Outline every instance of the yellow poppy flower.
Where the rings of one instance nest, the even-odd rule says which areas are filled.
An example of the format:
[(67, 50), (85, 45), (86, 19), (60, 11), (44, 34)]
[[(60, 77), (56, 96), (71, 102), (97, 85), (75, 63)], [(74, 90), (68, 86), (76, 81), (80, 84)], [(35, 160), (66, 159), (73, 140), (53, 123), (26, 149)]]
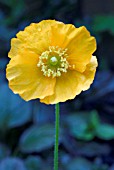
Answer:
[(27, 27), (22, 31), (16, 34), (17, 38), (13, 38), (11, 41), (11, 49), (8, 55), (11, 59), (7, 67), (6, 74), (9, 82), (9, 86), (13, 92), (20, 95), (23, 99), (27, 101), (33, 99), (39, 98), (41, 102), (48, 104), (54, 104), (59, 102), (63, 102), (69, 99), (72, 99), (82, 91), (87, 90), (90, 86), (93, 81), (95, 75), (97, 64), (97, 60), (95, 56), (91, 56), (96, 49), (96, 43), (95, 38), (90, 35), (90, 34), (84, 26), (77, 28), (71, 24), (66, 24), (53, 20), (44, 20), (39, 23), (34, 23)]

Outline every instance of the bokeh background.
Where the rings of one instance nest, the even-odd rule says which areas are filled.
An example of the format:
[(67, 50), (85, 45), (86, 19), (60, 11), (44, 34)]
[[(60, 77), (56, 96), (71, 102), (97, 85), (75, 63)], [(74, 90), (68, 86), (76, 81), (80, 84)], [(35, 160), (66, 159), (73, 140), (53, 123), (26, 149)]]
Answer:
[(5, 74), (6, 65), (9, 61), (7, 56), (10, 48), (10, 40), (19, 30), (23, 30), (25, 26), (26, 26), (33, 22), (38, 22), (44, 19), (55, 19), (67, 23), (72, 23), (77, 27), (85, 25), (91, 33), (97, 40), (97, 50), (94, 54), (98, 57), (99, 65), (94, 82), (89, 90), (82, 93), (73, 100), (60, 104), (61, 110), (61, 121), (59, 147), (59, 170), (114, 170), (114, 0), (45, 0), (0, 0), (0, 170), (52, 170), (53, 168), (54, 131), (54, 122), (55, 118), (54, 111), (54, 105), (49, 106), (42, 104), (37, 100), (26, 102), (16, 95), (9, 89)]

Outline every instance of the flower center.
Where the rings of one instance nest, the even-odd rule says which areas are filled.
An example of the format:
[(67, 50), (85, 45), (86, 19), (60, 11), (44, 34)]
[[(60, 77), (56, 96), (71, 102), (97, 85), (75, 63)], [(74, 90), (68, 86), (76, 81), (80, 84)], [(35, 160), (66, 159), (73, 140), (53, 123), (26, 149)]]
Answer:
[(42, 71), (44, 76), (51, 77), (51, 75), (54, 79), (54, 77), (58, 77), (62, 75), (61, 74), (62, 72), (66, 73), (68, 68), (69, 68), (70, 65), (69, 64), (67, 60), (68, 54), (67, 56), (66, 50), (67, 52), (67, 49), (63, 49), (58, 47), (59, 46), (51, 46), (48, 48), (50, 49), (42, 53), (40, 57), (39, 56), (39, 61), (37, 65), (37, 66), (41, 68), (41, 72)]
[(50, 58), (50, 64), (54, 66), (57, 65), (58, 61), (57, 57), (54, 56)]

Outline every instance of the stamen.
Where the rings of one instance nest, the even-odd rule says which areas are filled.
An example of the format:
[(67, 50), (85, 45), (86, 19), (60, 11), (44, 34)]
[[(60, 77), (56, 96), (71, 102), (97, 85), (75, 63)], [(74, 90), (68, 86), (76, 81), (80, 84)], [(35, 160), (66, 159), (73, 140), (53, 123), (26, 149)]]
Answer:
[(58, 77), (61, 76), (62, 72), (65, 73), (67, 72), (67, 70), (70, 66), (67, 60), (68, 54), (67, 56), (66, 50), (67, 52), (67, 49), (63, 49), (58, 47), (59, 46), (49, 46), (49, 50), (42, 53), (40, 57), (39, 56), (39, 61), (37, 65), (39, 67), (41, 67), (41, 71), (42, 71), (44, 76), (51, 77), (51, 75), (54, 79), (54, 77)]

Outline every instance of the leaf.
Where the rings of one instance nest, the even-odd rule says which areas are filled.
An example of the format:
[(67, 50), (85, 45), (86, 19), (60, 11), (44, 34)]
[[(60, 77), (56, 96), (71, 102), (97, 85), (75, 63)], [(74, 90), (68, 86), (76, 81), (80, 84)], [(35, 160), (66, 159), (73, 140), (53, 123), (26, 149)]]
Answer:
[(109, 170), (109, 166), (107, 164), (103, 164), (97, 165), (99, 164), (94, 164), (93, 169), (91, 170)]
[(0, 103), (0, 127), (3, 131), (4, 130), (7, 128), (11, 128), (20, 126), (27, 122), (31, 119), (31, 104), (29, 101), (28, 103), (23, 100), (17, 95), (13, 94), (13, 93), (9, 88), (7, 85), (8, 84), (2, 84), (0, 88), (0, 101), (3, 101), (1, 102)]
[(9, 62), (4, 58), (0, 58), (0, 71), (4, 71), (7, 63)]
[(97, 128), (99, 126), (100, 122), (99, 116), (97, 112), (95, 110), (91, 112), (90, 115), (90, 123), (93, 128)]
[(19, 143), (21, 151), (26, 153), (33, 152), (39, 152), (48, 148), (52, 147), (54, 143), (54, 126), (50, 124), (46, 124), (46, 125), (39, 126), (35, 126), (35, 125), (26, 130), (22, 135), (20, 141), (20, 145)]
[[(35, 101), (34, 105), (34, 109), (33, 120), (35, 124), (36, 124), (40, 123), (41, 124), (51, 121), (53, 122), (54, 120), (54, 108), (55, 110), (54, 105), (48, 105), (38, 102), (40, 101)], [(40, 117), (39, 115), (40, 112)]]
[(99, 119), (98, 115), (96, 111), (92, 111), (94, 112), (86, 113), (78, 113), (70, 115), (67, 116), (66, 121), (66, 122), (71, 134), (75, 137), (79, 139), (90, 140), (92, 140), (94, 138), (95, 134), (96, 127), (97, 127), (99, 123)]
[(101, 144), (94, 142), (90, 143), (84, 144), (86, 143), (82, 144), (80, 144), (78, 148), (80, 149), (76, 152), (79, 154), (90, 157), (104, 155), (108, 155), (110, 152), (110, 147), (109, 146), (105, 144)]
[(92, 166), (90, 162), (85, 159), (81, 158), (76, 158), (78, 159), (74, 159), (69, 162), (68, 163), (66, 167), (66, 170), (92, 170)]
[(30, 156), (26, 159), (25, 164), (27, 168), (27, 170), (40, 170), (43, 164), (44, 164), (40, 157), (32, 156)]
[(99, 126), (98, 127), (96, 131), (96, 136), (100, 138), (101, 139), (105, 140), (109, 140), (114, 139), (114, 126), (106, 124), (102, 124)]
[(0, 170), (27, 170), (25, 167), (25, 166), (22, 160), (18, 158), (14, 158), (10, 157), (8, 158), (7, 158), (1, 161), (0, 166)]
[(114, 15), (98, 15), (94, 18), (93, 23), (93, 31), (99, 33), (100, 33), (104, 31), (108, 31), (112, 34), (114, 35)]
[(109, 170), (114, 170), (114, 163), (110, 168)]
[(3, 4), (9, 7), (10, 8), (10, 12), (6, 19), (4, 19), (6, 20), (2, 22), (6, 24), (4, 25), (9, 25), (13, 24), (19, 19), (20, 19), (21, 16), (22, 18), (23, 13), (25, 10), (25, 4), (23, 0), (18, 0), (20, 1), (14, 0), (8, 0), (10, 1), (5, 0), (1, 0)]
[[(1, 40), (4, 40), (3, 42), (5, 41), (6, 45), (9, 45), (7, 44), (14, 35), (16, 34), (16, 30), (9, 28), (6, 25), (4, 25), (4, 23), (2, 23), (2, 25), (0, 25), (0, 32), (1, 32)], [(3, 20), (2, 22), (5, 21)], [(2, 49), (2, 50), (4, 50)], [(8, 41), (8, 42), (7, 42)], [(7, 46), (6, 46), (7, 47)], [(8, 46), (9, 47), (9, 46)], [(3, 47), (4, 48), (4, 47)], [(9, 50), (9, 49), (8, 50)]]

